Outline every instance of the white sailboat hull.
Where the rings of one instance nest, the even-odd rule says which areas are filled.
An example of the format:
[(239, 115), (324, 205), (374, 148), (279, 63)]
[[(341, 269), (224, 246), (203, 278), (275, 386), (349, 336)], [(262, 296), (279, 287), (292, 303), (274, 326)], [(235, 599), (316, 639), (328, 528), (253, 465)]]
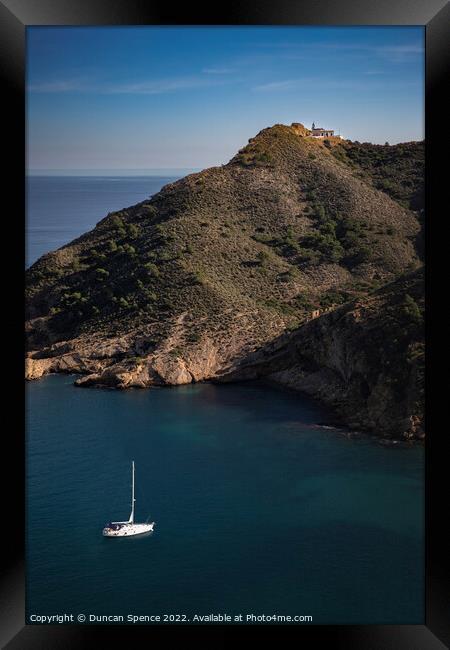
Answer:
[(139, 535), (153, 531), (155, 522), (147, 523), (134, 523), (135, 503), (135, 465), (133, 459), (132, 464), (132, 484), (131, 507), (131, 513), (128, 521), (114, 521), (107, 524), (103, 529), (102, 534), (106, 537), (115, 537), (134, 536)]
[(105, 527), (103, 530), (103, 536), (107, 537), (111, 537), (134, 536), (153, 531), (155, 522), (149, 523), (131, 523), (121, 524), (117, 529), (113, 528)]

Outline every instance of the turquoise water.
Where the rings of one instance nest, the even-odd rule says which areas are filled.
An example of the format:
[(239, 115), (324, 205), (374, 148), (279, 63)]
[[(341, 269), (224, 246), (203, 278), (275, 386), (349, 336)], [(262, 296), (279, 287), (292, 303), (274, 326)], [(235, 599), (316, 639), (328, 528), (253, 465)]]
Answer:
[[(74, 388), (71, 376), (51, 376), (27, 386), (27, 614), (45, 615), (62, 613), (108, 615), (184, 614), (188, 618), (213, 613), (311, 615), (315, 624), (424, 623), (423, 518), (423, 448), (387, 449), (368, 437), (349, 439), (338, 430), (321, 426), (329, 414), (303, 396), (258, 384), (216, 386), (204, 384), (174, 388), (131, 391)], [(131, 459), (136, 461), (136, 521), (145, 521), (149, 515), (157, 524), (153, 534), (135, 538), (107, 539), (100, 535), (105, 522), (129, 517)]]

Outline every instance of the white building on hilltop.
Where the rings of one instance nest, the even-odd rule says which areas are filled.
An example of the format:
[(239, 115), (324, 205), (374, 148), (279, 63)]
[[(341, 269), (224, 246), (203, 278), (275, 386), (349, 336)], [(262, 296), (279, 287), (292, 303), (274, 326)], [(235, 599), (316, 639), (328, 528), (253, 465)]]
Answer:
[(311, 127), (312, 135), (313, 137), (322, 138), (327, 137), (334, 136), (334, 130), (324, 129), (320, 127), (316, 127), (314, 122)]

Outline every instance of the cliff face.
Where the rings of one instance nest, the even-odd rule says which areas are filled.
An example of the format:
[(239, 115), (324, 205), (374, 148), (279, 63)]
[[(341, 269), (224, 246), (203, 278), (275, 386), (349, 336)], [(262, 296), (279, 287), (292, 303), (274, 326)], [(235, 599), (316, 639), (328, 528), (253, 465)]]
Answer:
[(423, 418), (424, 404), (423, 274), (420, 270), (402, 278), (363, 298), (325, 314), (294, 331), (285, 334), (224, 372), (221, 381), (232, 381), (264, 377), (288, 387), (308, 393), (334, 409), (350, 427), (368, 430), (384, 437), (423, 439), (424, 435)]
[(420, 266), (416, 243), (421, 227), (416, 213), (389, 197), (332, 152), (340, 145), (329, 147), (308, 137), (309, 131), (297, 123), (290, 127), (279, 125), (263, 130), (226, 165), (193, 174), (165, 187), (149, 200), (106, 216), (93, 230), (55, 252), (43, 256), (27, 271), (27, 378), (35, 379), (49, 372), (81, 372), (78, 385), (107, 385), (121, 388), (184, 383), (221, 377), (258, 349), (263, 349), (287, 330), (301, 327), (313, 310), (338, 307)]

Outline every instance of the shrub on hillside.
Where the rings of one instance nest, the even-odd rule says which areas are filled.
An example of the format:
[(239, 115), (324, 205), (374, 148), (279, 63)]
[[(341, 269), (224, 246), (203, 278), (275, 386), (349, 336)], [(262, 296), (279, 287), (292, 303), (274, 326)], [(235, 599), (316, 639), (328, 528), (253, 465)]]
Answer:
[(152, 262), (147, 262), (144, 266), (145, 269), (149, 277), (151, 277), (156, 278), (160, 276), (160, 272), (158, 267)]
[(106, 280), (109, 276), (110, 275), (109, 271), (108, 271), (103, 268), (97, 268), (95, 272), (96, 274), (96, 278), (101, 281), (102, 281)]

